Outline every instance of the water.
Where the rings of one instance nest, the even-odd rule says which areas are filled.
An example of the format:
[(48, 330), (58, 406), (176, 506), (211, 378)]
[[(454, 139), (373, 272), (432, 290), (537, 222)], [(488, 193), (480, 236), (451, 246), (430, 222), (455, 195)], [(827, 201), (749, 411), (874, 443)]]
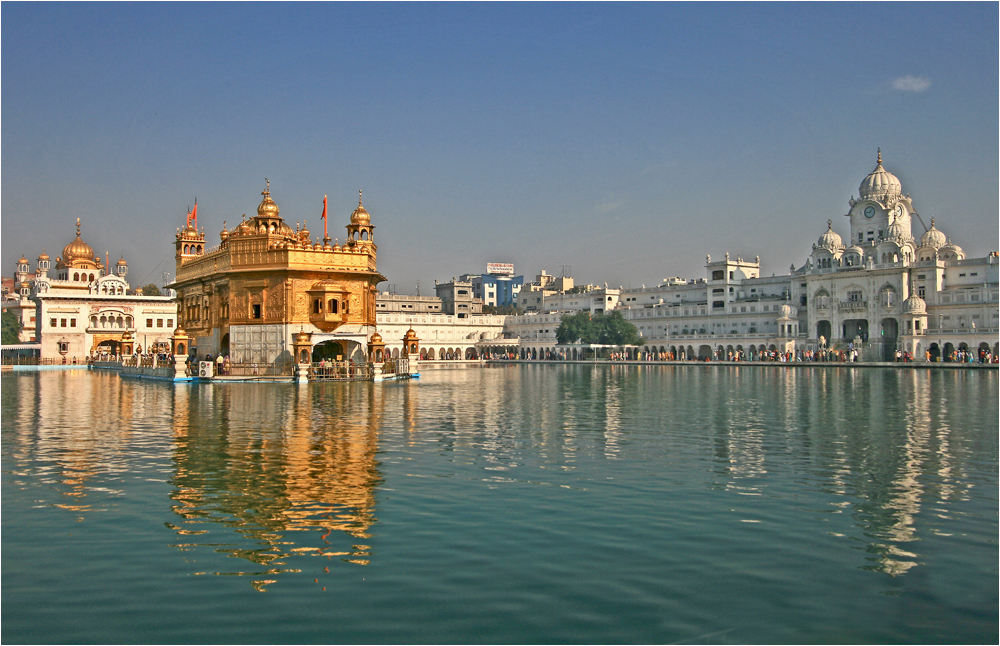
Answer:
[(487, 643), (996, 642), (998, 638), (998, 374), (994, 371), (692, 366), (638, 367), (566, 365), (425, 372), (418, 382), (379, 385), (356, 383), (179, 385), (133, 381), (86, 371), (5, 374), (2, 378), (2, 638), (4, 642), (152, 643), (271, 642)]

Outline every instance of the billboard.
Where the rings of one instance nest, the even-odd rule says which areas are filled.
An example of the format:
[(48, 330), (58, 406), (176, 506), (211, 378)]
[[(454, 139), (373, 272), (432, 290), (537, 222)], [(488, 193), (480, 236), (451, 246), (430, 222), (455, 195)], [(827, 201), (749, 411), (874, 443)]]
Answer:
[(514, 265), (511, 263), (501, 263), (491, 262), (487, 264), (486, 274), (503, 275), (514, 275)]

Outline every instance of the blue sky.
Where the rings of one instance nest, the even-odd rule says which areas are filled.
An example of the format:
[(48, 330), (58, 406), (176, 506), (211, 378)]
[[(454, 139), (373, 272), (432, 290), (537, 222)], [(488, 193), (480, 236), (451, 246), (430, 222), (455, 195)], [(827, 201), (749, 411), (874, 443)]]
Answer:
[(431, 293), (434, 280), (484, 270), (487, 261), (513, 262), (519, 274), (559, 273), (564, 265), (579, 281), (638, 287), (670, 276), (701, 277), (706, 254), (761, 255), (765, 276), (802, 263), (829, 220), (845, 236), (848, 200), (875, 165), (876, 147), (928, 223), (930, 218), (972, 257), (998, 248), (998, 5), (994, 3), (736, 3), (300, 4), (2, 3), (2, 108), (2, 267), (9, 276), (22, 252), (33, 262), (44, 247), (53, 258), (74, 238), (76, 217), (83, 221), (83, 238), (103, 255), (127, 257), (133, 286), (155, 281), (174, 266), (172, 236), (197, 196), (200, 222), (213, 242), (222, 226), (254, 214), (266, 176), (286, 222), (304, 221), (319, 238), (323, 194), (329, 195), (331, 237), (341, 237), (360, 188), (375, 225), (380, 270), (399, 293)]

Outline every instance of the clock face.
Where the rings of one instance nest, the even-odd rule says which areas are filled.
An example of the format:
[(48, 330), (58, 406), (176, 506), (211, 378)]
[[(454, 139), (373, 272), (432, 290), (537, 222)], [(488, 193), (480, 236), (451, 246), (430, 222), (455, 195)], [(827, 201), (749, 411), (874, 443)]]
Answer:
[(904, 210), (902, 206), (903, 205), (898, 205), (895, 209), (894, 213), (897, 218), (902, 217)]
[(864, 210), (864, 215), (868, 218), (872, 218), (875, 214), (875, 208), (872, 206), (867, 206)]

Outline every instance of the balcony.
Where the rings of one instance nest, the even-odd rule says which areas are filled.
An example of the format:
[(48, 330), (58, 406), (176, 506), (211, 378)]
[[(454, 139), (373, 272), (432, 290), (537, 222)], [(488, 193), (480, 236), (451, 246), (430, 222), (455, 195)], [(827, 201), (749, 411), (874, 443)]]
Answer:
[(839, 313), (866, 313), (868, 309), (868, 301), (846, 301), (838, 304)]

